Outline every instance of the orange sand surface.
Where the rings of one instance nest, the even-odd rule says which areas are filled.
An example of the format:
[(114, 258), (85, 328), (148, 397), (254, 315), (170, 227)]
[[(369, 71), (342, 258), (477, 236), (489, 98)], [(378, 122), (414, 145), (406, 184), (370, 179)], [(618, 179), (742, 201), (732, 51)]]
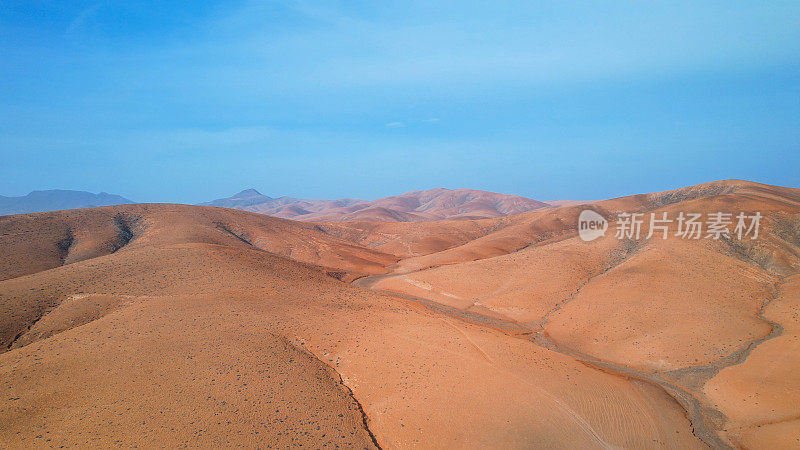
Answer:
[(422, 222), (297, 222), (222, 208), (179, 205), (129, 205), (0, 217), (0, 379), (0, 447), (62, 446), (207, 446), (407, 448), (496, 447), (598, 448), (793, 447), (798, 445), (800, 321), (800, 193), (796, 190), (728, 180), (659, 193), (595, 202), (589, 207), (609, 218), (626, 209), (645, 212), (712, 211), (729, 208), (765, 214), (761, 238), (756, 241), (617, 240), (612, 232), (597, 241), (583, 242), (576, 235), (576, 217), (585, 206), (572, 204), (497, 218)]

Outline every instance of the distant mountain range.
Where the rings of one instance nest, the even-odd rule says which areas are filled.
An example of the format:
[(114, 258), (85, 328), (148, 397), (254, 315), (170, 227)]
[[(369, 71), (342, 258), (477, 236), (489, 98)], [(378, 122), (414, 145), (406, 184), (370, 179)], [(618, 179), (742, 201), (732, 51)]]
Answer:
[(314, 221), (369, 221), (412, 222), (445, 219), (470, 219), (491, 218), (522, 213), (552, 206), (547, 203), (518, 196), (501, 194), (478, 190), (437, 188), (428, 190), (413, 191), (400, 195), (370, 201), (355, 199), (323, 200), (303, 199), (288, 197), (273, 198), (262, 194), (254, 189), (247, 189), (233, 196), (204, 203), (203, 205), (232, 208), (295, 220)]
[(24, 196), (11, 197), (0, 196), (0, 215), (7, 215), (49, 211), (115, 205), (135, 203), (130, 200), (120, 196), (103, 192), (96, 194), (90, 192), (69, 190), (46, 190), (42, 191), (34, 191)]
[[(230, 208), (254, 212), (271, 216), (304, 221), (357, 221), (412, 222), (446, 219), (473, 219), (490, 218), (518, 214), (538, 209), (553, 207), (557, 205), (522, 197), (477, 190), (436, 188), (427, 190), (412, 191), (404, 194), (370, 201), (358, 199), (321, 200), (284, 197), (273, 198), (262, 194), (254, 189), (248, 189), (229, 197), (201, 203), (205, 205)], [(10, 197), (0, 196), (0, 215), (19, 214), (136, 203), (126, 198), (103, 192), (96, 194), (84, 191), (64, 190), (32, 191), (26, 196)]]

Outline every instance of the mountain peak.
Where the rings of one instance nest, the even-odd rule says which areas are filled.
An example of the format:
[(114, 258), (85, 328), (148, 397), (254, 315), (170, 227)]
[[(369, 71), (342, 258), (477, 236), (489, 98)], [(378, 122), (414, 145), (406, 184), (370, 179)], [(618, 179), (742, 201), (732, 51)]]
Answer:
[(246, 189), (234, 195), (234, 197), (246, 197), (256, 196), (260, 196), (264, 195), (262, 194), (254, 188), (249, 188), (251, 189)]

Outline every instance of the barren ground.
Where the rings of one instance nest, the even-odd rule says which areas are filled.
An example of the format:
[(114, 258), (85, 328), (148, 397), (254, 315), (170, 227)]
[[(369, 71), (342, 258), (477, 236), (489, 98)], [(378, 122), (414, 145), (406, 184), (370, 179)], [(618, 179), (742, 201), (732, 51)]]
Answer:
[(800, 195), (797, 190), (740, 182), (718, 182), (667, 192), (596, 202), (591, 207), (610, 218), (620, 211), (667, 212), (760, 211), (765, 217), (758, 241), (617, 240), (612, 234), (587, 244), (576, 237), (575, 224), (580, 204), (491, 219), (405, 223), (371, 222), (302, 223), (220, 208), (177, 205), (133, 205), (0, 217), (0, 392), (0, 447), (62, 446), (155, 446), (204, 445), (347, 447), (544, 447), (563, 448), (735, 446), (755, 449), (799, 446), (798, 307), (800, 260)]

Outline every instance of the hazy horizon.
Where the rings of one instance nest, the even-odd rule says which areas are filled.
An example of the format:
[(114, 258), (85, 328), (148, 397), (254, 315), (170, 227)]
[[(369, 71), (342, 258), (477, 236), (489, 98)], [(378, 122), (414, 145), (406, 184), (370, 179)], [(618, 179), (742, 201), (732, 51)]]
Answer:
[[(161, 203), (198, 204), (210, 202), (216, 200), (228, 198), (250, 189), (254, 189), (260, 194), (274, 198), (287, 197), (291, 198), (317, 200), (337, 200), (348, 199), (369, 201), (378, 200), (383, 198), (397, 196), (416, 191), (422, 191), (443, 188), (442, 186), (419, 189), (413, 189), (406, 191), (390, 194), (380, 197), (369, 198), (363, 197), (346, 196), (333, 198), (334, 197), (302, 197), (290, 194), (272, 193), (266, 193), (257, 188), (252, 187), (244, 188), (232, 193), (192, 203), (165, 200), (163, 201), (142, 201), (114, 192), (102, 191), (87, 191), (65, 188), (41, 189), (35, 189), (26, 193), (17, 195), (11, 195), (0, 193), (0, 196), (9, 197), (23, 197), (34, 192), (41, 191), (59, 191), (57, 190), (80, 192), (88, 192), (94, 194), (102, 194), (117, 195), (135, 203)], [(477, 189), (466, 187), (444, 187), (444, 189), (453, 190), (477, 190), (491, 192), (508, 195), (516, 195), (540, 201), (598, 201), (639, 194), (652, 193), (692, 186), (693, 185), (682, 185), (680, 186), (674, 186), (661, 189), (636, 192), (631, 192), (600, 198), (537, 198), (513, 193), (492, 191), (483, 189)], [(782, 187), (795, 187), (800, 188), (800, 185), (790, 185)], [(708, 181), (697, 184), (725, 180), (708, 180)], [(756, 180), (741, 180), (744, 181), (750, 181), (758, 183), (763, 183)]]
[(138, 202), (196, 203), (229, 196), (249, 187), (274, 197), (374, 199), (434, 187), (478, 189), (544, 200), (590, 200), (671, 189), (715, 180), (734, 178), (800, 188), (800, 4), (794, 2), (747, 3), (624, 2), (602, 5), (581, 2), (481, 3), (252, 2), (240, 1), (155, 3), (79, 1), (66, 4), (27, 3), (0, 6), (1, 50), (5, 64), (0, 67), (0, 195), (21, 196), (33, 190), (64, 189), (114, 193)]

